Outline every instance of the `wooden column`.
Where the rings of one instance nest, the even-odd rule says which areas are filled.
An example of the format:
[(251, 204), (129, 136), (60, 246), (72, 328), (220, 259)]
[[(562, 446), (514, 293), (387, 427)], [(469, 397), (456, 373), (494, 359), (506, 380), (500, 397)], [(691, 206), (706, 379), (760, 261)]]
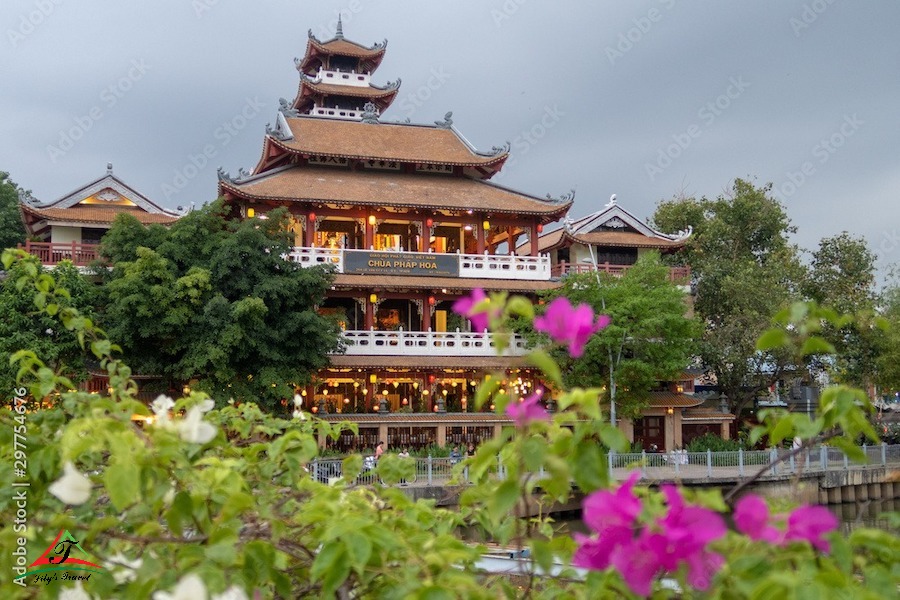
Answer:
[(369, 297), (366, 297), (365, 314), (365, 330), (371, 330), (374, 326), (374, 318), (375, 308)]
[(370, 224), (366, 218), (365, 225), (365, 250), (371, 250), (374, 245), (374, 227)]
[(421, 234), (419, 237), (418, 252), (427, 252), (429, 248), (431, 231), (427, 224), (427, 219), (422, 219), (421, 224)]
[(310, 220), (307, 215), (305, 230), (305, 245), (310, 248), (314, 247), (315, 243), (315, 233), (316, 229), (315, 222)]
[(539, 246), (538, 239), (537, 224), (533, 224), (531, 228), (530, 239), (530, 247), (531, 245), (530, 254), (532, 256), (539, 256)]
[(477, 225), (476, 245), (477, 254), (482, 255), (485, 251), (485, 231), (483, 225), (480, 220)]
[(429, 331), (431, 324), (431, 308), (428, 303), (428, 294), (426, 293), (422, 300), (422, 320), (421, 331)]
[(508, 256), (509, 255), (511, 256), (516, 254), (516, 237), (514, 240), (514, 227), (508, 225), (507, 230)]

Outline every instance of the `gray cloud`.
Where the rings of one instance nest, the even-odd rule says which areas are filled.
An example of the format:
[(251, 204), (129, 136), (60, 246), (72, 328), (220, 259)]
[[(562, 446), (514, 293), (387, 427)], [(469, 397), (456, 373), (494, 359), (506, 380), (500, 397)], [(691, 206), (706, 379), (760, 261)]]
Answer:
[[(147, 195), (169, 206), (211, 200), (216, 190), (216, 165), (233, 172), (257, 163), (265, 122), (273, 120), (279, 97), (293, 97), (298, 82), (292, 59), (304, 53), (307, 28), (324, 37), (342, 10), (346, 36), (366, 44), (389, 38), (388, 53), (374, 80), (404, 79), (397, 103), (383, 118), (430, 123), (452, 109), (456, 126), (481, 149), (513, 141), (513, 157), (501, 183), (540, 195), (578, 188), (573, 217), (599, 209), (614, 191), (622, 204), (641, 216), (650, 216), (657, 201), (679, 192), (715, 196), (735, 177), (755, 176), (759, 183), (771, 181), (782, 190), (808, 161), (816, 168), (791, 194), (781, 196), (799, 230), (796, 241), (805, 248), (845, 229), (866, 238), (885, 264), (900, 261), (900, 201), (900, 121), (895, 114), (900, 101), (900, 43), (894, 27), (900, 20), (900, 4), (863, 4), (824, 0), (740, 2), (654, 0), (626, 3), (520, 0), (464, 0), (442, 3), (401, 0), (347, 0), (343, 2), (168, 0), (151, 3), (116, 3), (93, 0), (14, 0), (0, 7), (0, 68), (5, 84), (0, 103), (0, 166), (41, 199), (50, 200), (101, 174), (110, 160), (118, 174)], [(864, 121), (823, 163), (814, 149), (837, 132), (849, 114)], [(96, 106), (102, 113), (71, 147), (54, 161), (48, 148), (60, 144), (60, 134), (82, 124)], [(711, 121), (702, 109), (725, 93), (733, 77), (751, 84)], [(173, 195), (164, 191), (209, 144), (216, 154)], [(103, 92), (127, 75), (134, 61), (145, 61), (151, 68), (111, 102)], [(686, 134), (691, 139), (652, 180), (645, 167)], [(217, 136), (224, 124), (233, 122), (253, 98), (265, 106), (232, 133)], [(548, 128), (545, 111), (555, 109), (559, 115)], [(399, 104), (412, 93), (419, 103)], [(435, 85), (435, 71), (448, 74)]]

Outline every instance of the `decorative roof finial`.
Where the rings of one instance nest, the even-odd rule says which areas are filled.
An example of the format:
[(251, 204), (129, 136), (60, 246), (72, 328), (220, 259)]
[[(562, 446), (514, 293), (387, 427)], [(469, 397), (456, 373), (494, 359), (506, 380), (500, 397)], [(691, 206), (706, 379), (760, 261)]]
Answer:
[(113, 164), (110, 162), (108, 162), (107, 165), (107, 173), (108, 175), (112, 175), (113, 173)]
[(344, 38), (342, 25), (342, 18), (340, 12), (338, 15), (338, 19), (336, 28), (335, 37), (339, 39), (343, 39)]
[(371, 102), (367, 102), (364, 106), (361, 122), (369, 124), (375, 124), (379, 123), (378, 116), (379, 118), (379, 113), (375, 104)]
[(450, 129), (453, 123), (452, 116), (452, 111), (450, 111), (445, 114), (443, 121), (435, 121), (435, 123), (439, 128), (446, 129)]
[(612, 194), (610, 198), (609, 203), (605, 206), (607, 207), (611, 207), (616, 205), (616, 201), (617, 197), (616, 194)]

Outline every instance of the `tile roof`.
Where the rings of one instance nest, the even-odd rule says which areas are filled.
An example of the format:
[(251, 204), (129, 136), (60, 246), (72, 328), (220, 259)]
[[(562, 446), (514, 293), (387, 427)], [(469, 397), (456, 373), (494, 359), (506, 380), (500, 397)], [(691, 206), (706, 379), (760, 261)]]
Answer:
[[(570, 233), (561, 228), (545, 234), (539, 238), (539, 251), (543, 252), (566, 245), (566, 243), (578, 243), (603, 246), (634, 247), (670, 249), (682, 248), (686, 242), (676, 241), (647, 236), (636, 232), (603, 231), (578, 234)], [(518, 247), (523, 248), (525, 244)]]
[(384, 54), (386, 49), (384, 45), (373, 47), (366, 47), (351, 41), (341, 38), (336, 38), (323, 42), (313, 38), (309, 38), (309, 46), (314, 47), (327, 54), (335, 54), (360, 58), (367, 57), (376, 57)]
[(399, 90), (398, 88), (388, 89), (382, 89), (375, 87), (369, 87), (342, 85), (325, 83), (318, 83), (306, 80), (302, 80), (300, 86), (299, 95), (303, 95), (303, 88), (306, 87), (310, 90), (321, 94), (371, 98), (383, 98), (396, 95)]
[(311, 117), (295, 117), (286, 120), (295, 139), (287, 141), (272, 140), (288, 152), (360, 159), (374, 159), (427, 164), (442, 164), (464, 166), (491, 166), (496, 172), (507, 158), (508, 152), (502, 151), (495, 155), (486, 156), (475, 153), (453, 130), (431, 126), (383, 123), (376, 124)]
[(168, 224), (176, 221), (179, 217), (156, 213), (149, 213), (139, 208), (134, 208), (118, 206), (87, 205), (79, 205), (67, 208), (36, 208), (21, 204), (22, 211), (36, 217), (56, 222), (70, 222), (111, 225), (117, 215), (123, 213), (132, 215), (140, 222), (144, 224)]
[(551, 221), (563, 216), (572, 202), (550, 202), (479, 180), (449, 175), (402, 173), (368, 170), (355, 171), (333, 167), (296, 166), (272, 171), (245, 181), (220, 181), (220, 194), (231, 191), (236, 197), (259, 200), (273, 200), (279, 202), (324, 202), (347, 206), (382, 206), (437, 210), (472, 210), (496, 214), (535, 215)]
[(723, 413), (714, 409), (708, 408), (698, 407), (686, 409), (682, 419), (684, 421), (710, 421), (733, 420), (736, 418), (734, 414), (728, 413)]
[(386, 356), (356, 355), (331, 355), (330, 360), (332, 367), (373, 368), (393, 368), (424, 369), (441, 368), (486, 369), (521, 368), (526, 366), (525, 357), (479, 357), (463, 356), (453, 357), (401, 355)]
[(558, 288), (560, 284), (558, 281), (510, 280), (415, 276), (400, 276), (337, 274), (333, 283), (336, 288), (349, 289), (362, 288), (366, 290), (377, 289), (444, 289), (456, 291), (462, 291), (467, 293), (476, 288), (481, 288), (493, 291), (532, 292)]
[(699, 406), (703, 401), (699, 398), (684, 394), (665, 391), (655, 391), (650, 393), (649, 407), (654, 408), (689, 408)]

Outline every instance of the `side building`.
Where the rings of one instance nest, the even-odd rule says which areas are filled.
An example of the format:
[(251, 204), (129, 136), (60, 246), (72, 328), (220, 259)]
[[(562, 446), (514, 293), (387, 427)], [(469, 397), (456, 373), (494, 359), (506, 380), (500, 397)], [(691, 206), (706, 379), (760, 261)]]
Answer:
[(143, 224), (170, 224), (179, 218), (179, 214), (161, 207), (114, 175), (111, 162), (104, 175), (78, 188), (53, 202), (43, 204), (30, 197), (21, 199), (19, 207), (28, 238), (21, 248), (38, 257), (44, 266), (52, 266), (63, 260), (69, 260), (79, 267), (86, 267), (99, 258), (98, 249), (101, 238), (108, 231), (117, 215), (121, 213), (130, 214)]

